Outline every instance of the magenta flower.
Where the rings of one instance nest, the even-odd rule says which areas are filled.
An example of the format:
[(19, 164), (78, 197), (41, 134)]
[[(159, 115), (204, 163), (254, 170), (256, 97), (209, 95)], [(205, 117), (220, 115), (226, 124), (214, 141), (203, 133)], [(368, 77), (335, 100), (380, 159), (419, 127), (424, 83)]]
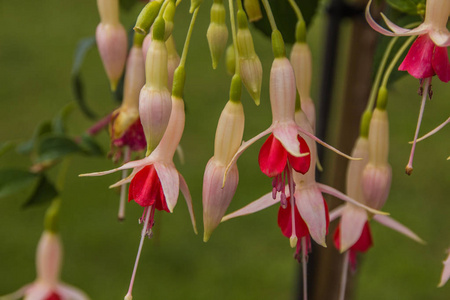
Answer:
[(62, 283), (59, 278), (62, 258), (62, 247), (59, 236), (58, 234), (48, 231), (44, 231), (39, 242), (36, 255), (36, 260), (37, 278), (34, 282), (23, 287), (12, 294), (0, 297), (0, 299), (10, 299), (10, 300), (23, 298), (26, 300), (89, 300), (89, 297), (85, 293), (78, 289), (69, 285)]

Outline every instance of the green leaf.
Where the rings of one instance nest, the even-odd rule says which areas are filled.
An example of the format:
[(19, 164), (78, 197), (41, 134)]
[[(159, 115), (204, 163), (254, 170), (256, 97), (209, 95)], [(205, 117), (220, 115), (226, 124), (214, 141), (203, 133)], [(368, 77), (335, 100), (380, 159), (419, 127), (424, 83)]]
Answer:
[(84, 59), (88, 51), (93, 48), (96, 44), (95, 37), (87, 37), (80, 40), (76, 48), (75, 53), (74, 61), (72, 67), (72, 87), (75, 98), (82, 112), (89, 118), (94, 119), (95, 115), (89, 108), (86, 103), (84, 93), (83, 83), (81, 77), (81, 68), (83, 64)]
[(417, 15), (419, 14), (418, 5), (422, 3), (424, 8), (425, 4), (425, 0), (387, 0), (387, 3), (392, 7), (404, 13), (412, 15)]
[(31, 185), (36, 179), (39, 175), (24, 170), (16, 169), (8, 169), (4, 170), (0, 170), (0, 198), (8, 196), (17, 192)]
[(47, 178), (45, 175), (40, 175), (38, 183), (35, 189), (31, 195), (23, 205), (24, 209), (30, 206), (44, 203), (49, 202), (58, 196), (58, 192), (54, 186)]
[(63, 108), (56, 116), (53, 120), (52, 124), (53, 132), (57, 134), (65, 134), (66, 132), (66, 121), (69, 115), (73, 110), (76, 107), (72, 101), (65, 106)]
[(51, 121), (43, 121), (43, 122), (39, 124), (35, 130), (31, 139), (18, 145), (17, 149), (16, 149), (18, 153), (22, 154), (27, 155), (31, 153), (35, 147), (35, 145), (41, 136), (45, 134), (53, 132), (52, 131), (52, 126), (50, 122)]
[(50, 135), (41, 140), (38, 150), (38, 162), (44, 162), (53, 161), (62, 158), (67, 155), (83, 151), (73, 140), (67, 137), (63, 136), (58, 136)]
[[(295, 29), (297, 21), (297, 18), (293, 10), (288, 1), (284, 0), (269, 0), (270, 5), (278, 28), (282, 34), (283, 38), (286, 43), (295, 43)], [(299, 6), (307, 26), (312, 20), (317, 10), (318, 4), (318, 0), (294, 0)], [(270, 38), (272, 31), (265, 11), (262, 6), (263, 19), (253, 23), (255, 26)]]
[(89, 155), (98, 156), (104, 156), (104, 152), (100, 145), (99, 145), (93, 137), (86, 134), (81, 135), (81, 141), (80, 145), (83, 149), (85, 154)]
[(7, 152), (12, 149), (15, 145), (15, 143), (11, 141), (8, 141), (0, 143), (0, 156), (4, 155)]

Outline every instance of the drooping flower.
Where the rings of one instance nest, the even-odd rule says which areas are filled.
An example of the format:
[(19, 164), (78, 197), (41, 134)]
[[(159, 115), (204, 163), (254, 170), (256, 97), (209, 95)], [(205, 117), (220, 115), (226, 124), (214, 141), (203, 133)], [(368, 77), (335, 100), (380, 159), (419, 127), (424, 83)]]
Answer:
[(366, 18), (370, 26), (375, 30), (382, 34), (389, 36), (410, 36), (419, 35), (413, 44), (399, 68), (399, 70), (407, 71), (412, 76), (421, 80), (420, 94), (422, 98), (421, 106), (409, 160), (406, 168), (406, 172), (409, 176), (413, 170), (412, 164), (418, 135), (426, 101), (428, 96), (431, 98), (431, 78), (436, 74), (441, 81), (446, 82), (450, 81), (450, 64), (446, 47), (450, 46), (450, 33), (447, 28), (447, 24), (450, 13), (450, 2), (447, 0), (427, 0), (426, 5), (426, 9), (424, 23), (413, 29), (407, 29), (397, 26), (392, 22), (383, 14), (381, 14), (387, 25), (392, 31), (387, 30), (376, 23), (370, 14), (370, 7), (372, 0), (370, 0), (366, 8)]
[[(205, 242), (209, 239), (214, 229), (217, 227), (225, 213), (233, 197), (237, 187), (239, 179), (239, 175), (237, 165), (232, 166), (228, 176), (229, 178), (223, 186), (223, 177), (226, 168), (241, 143), (244, 129), (244, 114), (243, 107), (241, 102), (230, 99), (226, 105), (220, 116), (215, 136), (214, 155), (208, 162), (205, 171), (203, 179), (203, 191), (202, 195), (203, 207), (204, 237)], [(233, 77), (231, 91), (236, 85), (240, 89), (241, 84), (239, 76)]]
[(23, 298), (26, 300), (88, 300), (89, 298), (84, 292), (74, 287), (61, 282), (59, 278), (63, 251), (59, 235), (56, 233), (45, 230), (42, 235), (38, 245), (36, 256), (37, 279), (32, 283), (21, 288), (12, 294), (0, 297), (2, 299), (19, 299)]
[(440, 287), (444, 286), (449, 279), (450, 277), (450, 249), (446, 251), (448, 252), (447, 260), (443, 261), (444, 267), (442, 273), (440, 282), (438, 286), (439, 287)]
[(177, 170), (173, 162), (173, 157), (179, 143), (184, 130), (185, 120), (184, 103), (182, 99), (172, 95), (172, 110), (167, 128), (161, 141), (150, 155), (140, 160), (129, 162), (118, 168), (108, 171), (79, 175), (82, 176), (99, 176), (109, 174), (120, 170), (133, 169), (132, 173), (126, 178), (111, 186), (112, 187), (118, 186), (130, 182), (129, 195), (129, 201), (133, 200), (145, 209), (140, 220), (143, 225), (139, 249), (128, 292), (125, 299), (132, 299), (132, 289), (142, 246), (145, 236), (152, 237), (152, 228), (154, 224), (154, 216), (155, 210), (163, 210), (168, 212), (172, 212), (177, 202), (180, 189), (183, 194), (188, 207), (194, 232), (197, 233), (196, 225), (191, 196), (186, 182), (181, 174)]
[(369, 1), (366, 10), (366, 18), (370, 26), (375, 30), (384, 35), (391, 36), (410, 36), (417, 35), (419, 36), (411, 47), (405, 59), (398, 69), (407, 71), (413, 76), (420, 79), (431, 77), (436, 73), (441, 81), (448, 82), (450, 79), (450, 64), (448, 58), (446, 47), (450, 46), (450, 33), (447, 28), (447, 24), (450, 12), (450, 2), (446, 0), (427, 0), (426, 5), (426, 9), (424, 23), (413, 29), (407, 29), (397, 26), (381, 13), (384, 20), (388, 26), (392, 31), (386, 30), (375, 22), (370, 14), (370, 6), (372, 1)]

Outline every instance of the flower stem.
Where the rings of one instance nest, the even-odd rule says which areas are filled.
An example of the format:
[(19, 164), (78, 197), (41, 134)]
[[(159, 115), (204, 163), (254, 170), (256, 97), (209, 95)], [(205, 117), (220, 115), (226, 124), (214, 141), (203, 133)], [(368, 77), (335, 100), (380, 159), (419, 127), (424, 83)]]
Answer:
[(233, 44), (235, 54), (236, 62), (235, 71), (235, 75), (241, 76), (240, 75), (240, 68), (239, 55), (237, 45), (237, 33), (236, 28), (235, 13), (234, 9), (233, 0), (229, 0), (229, 1), (230, 21), (232, 34)]
[(431, 77), (424, 79), (424, 89), (422, 94), (422, 98), (420, 110), (417, 124), (413, 142), (408, 163), (405, 170), (407, 175), (411, 175), (411, 174), (413, 170), (413, 165), (412, 167), (413, 162), (414, 154), (418, 136), (420, 128), (426, 101), (428, 96), (429, 89), (431, 85)]
[(187, 55), (194, 26), (198, 14), (199, 8), (198, 6), (194, 11), (191, 20), (190, 25), (188, 31), (183, 49), (181, 58), (180, 63), (179, 65), (184, 67), (185, 65)]
[(141, 233), (141, 238), (135, 263), (132, 274), (128, 291), (126, 297), (125, 295), (126, 300), (127, 298), (132, 299), (132, 291), (136, 273), (143, 245), (144, 239), (147, 233), (149, 223), (150, 214), (153, 209), (153, 207), (151, 206), (146, 208), (147, 210), (146, 215), (144, 221), (144, 226)]
[(342, 270), (340, 286), (339, 299), (340, 300), (345, 300), (345, 295), (347, 280), (348, 269), (349, 261), (349, 251), (346, 251), (344, 255)]
[(288, 1), (293, 9), (296, 15), (299, 22), (305, 22), (303, 16), (299, 7), (295, 1), (296, 0), (288, 0)]
[(277, 30), (277, 26), (268, 0), (262, 0), (263, 4), (267, 14), (268, 19), (270, 23), (272, 30), (273, 31)]

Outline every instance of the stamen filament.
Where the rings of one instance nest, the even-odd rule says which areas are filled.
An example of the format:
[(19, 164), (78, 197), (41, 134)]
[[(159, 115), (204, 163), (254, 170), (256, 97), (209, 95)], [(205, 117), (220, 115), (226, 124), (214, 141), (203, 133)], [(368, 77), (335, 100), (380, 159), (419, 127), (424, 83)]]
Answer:
[(348, 270), (349, 260), (349, 251), (346, 251), (344, 255), (341, 278), (339, 296), (339, 300), (345, 300), (345, 295), (347, 279)]
[[(118, 220), (122, 222), (125, 218), (125, 206), (126, 200), (127, 184), (125, 184), (121, 186), (120, 191), (120, 198), (118, 216)], [(126, 163), (130, 160), (131, 152), (129, 148), (130, 147), (125, 147), (124, 150), (124, 157), (123, 162)], [(126, 178), (128, 175), (128, 170), (122, 170), (122, 180)]]
[(409, 159), (408, 163), (406, 167), (406, 174), (411, 175), (411, 174), (413, 170), (413, 165), (412, 167), (413, 162), (414, 154), (418, 136), (420, 128), (426, 101), (428, 96), (429, 89), (431, 84), (431, 77), (424, 79), (424, 92), (423, 90), (421, 105), (417, 124), (413, 142)]
[(143, 245), (144, 239), (147, 234), (148, 226), (150, 222), (149, 217), (150, 219), (150, 214), (153, 209), (153, 206), (145, 208), (147, 209), (145, 219), (143, 220), (144, 224), (144, 226), (141, 233), (141, 238), (135, 263), (133, 270), (132, 275), (130, 282), (129, 288), (127, 293), (126, 298), (132, 299), (132, 291), (136, 273)]

